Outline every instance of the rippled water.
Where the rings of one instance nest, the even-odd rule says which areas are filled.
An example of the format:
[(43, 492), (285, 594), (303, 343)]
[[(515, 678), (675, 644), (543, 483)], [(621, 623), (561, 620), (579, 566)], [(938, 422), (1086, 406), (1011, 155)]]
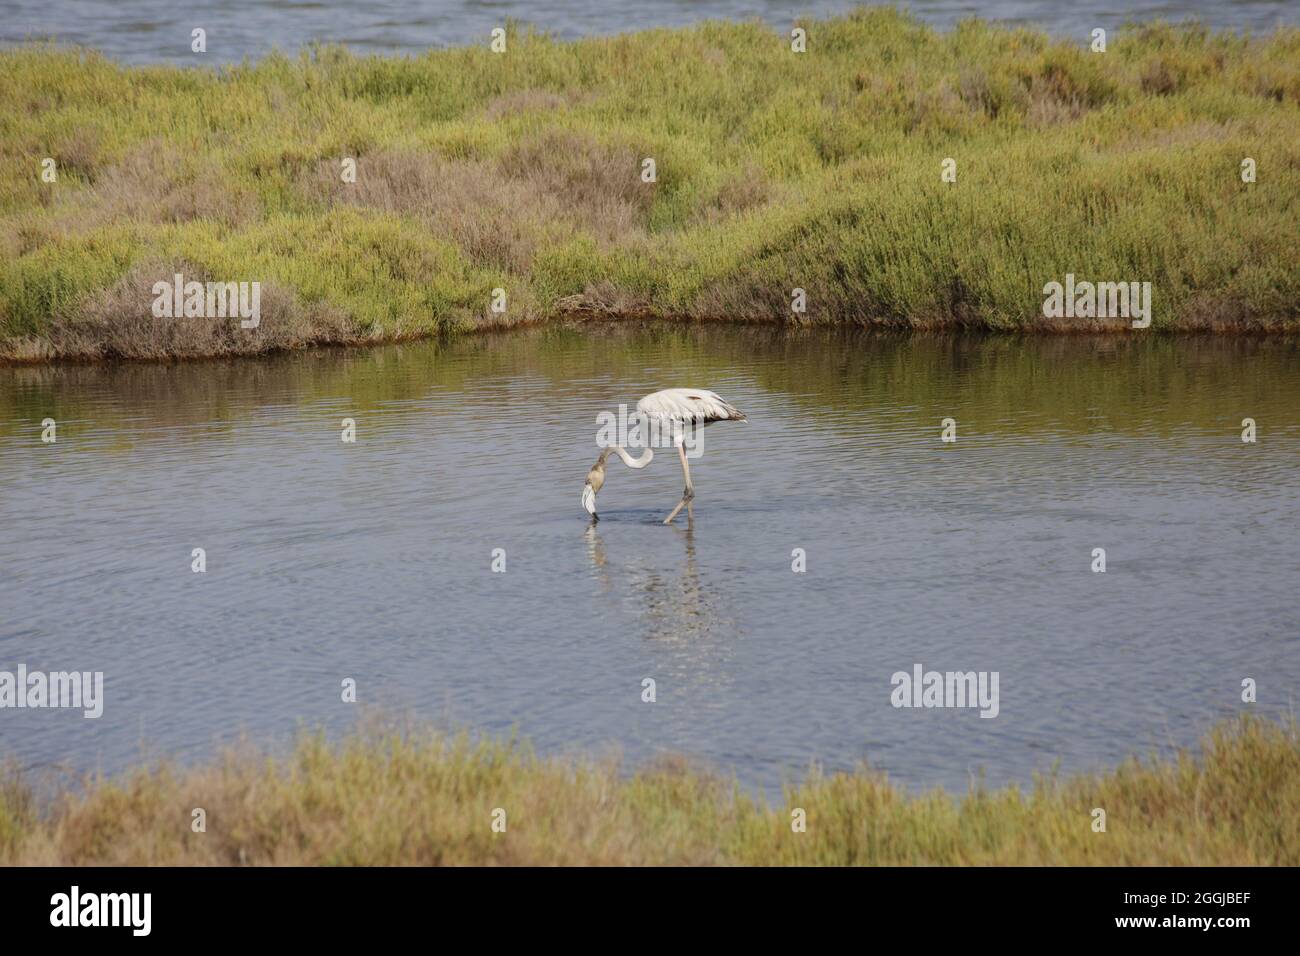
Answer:
[[(414, 53), (429, 48), (485, 42), (492, 29), (513, 18), (564, 38), (691, 24), (705, 19), (758, 20), (785, 27), (796, 17), (838, 15), (858, 4), (844, 0), (713, 0), (696, 4), (672, 0), (491, 0), (357, 0), (321, 2), (306, 0), (208, 0), (180, 5), (168, 0), (0, 0), (0, 45), (47, 38), (94, 47), (126, 62), (195, 63), (190, 47), (190, 30), (202, 26), (209, 36), (205, 63), (237, 62), (275, 50), (295, 51), (312, 42), (342, 43), (363, 52)], [(1065, 4), (1052, 0), (916, 0), (897, 5), (940, 27), (949, 28), (962, 18), (974, 16), (1045, 28), (1058, 35), (1086, 40), (1094, 27), (1116, 28), (1129, 21), (1198, 19), (1211, 26), (1265, 32), (1280, 24), (1300, 23), (1300, 6), (1293, 0), (1085, 0)]]
[[(96, 721), (66, 711), (0, 710), (0, 751), (31, 765), (117, 768), (155, 751), (197, 760), (244, 729), (261, 742), (285, 741), (300, 722), (345, 730), (359, 710), (341, 701), (340, 681), (355, 678), (363, 706), (497, 733), (516, 728), (546, 752), (619, 750), (633, 763), (665, 750), (698, 756), (767, 789), (816, 760), (835, 770), (867, 760), (906, 784), (962, 787), (982, 767), (989, 781), (1024, 780), (1059, 757), (1067, 770), (1111, 765), (1132, 751), (1191, 741), (1214, 720), (1241, 712), (1240, 680), (1259, 681), (1258, 713), (1285, 713), (1300, 687), (1300, 424), (1300, 355), (1294, 342), (1196, 338), (951, 338), (670, 327), (562, 330), (185, 366), (0, 368), (0, 669), (104, 670), (106, 713)], [(693, 473), (698, 490), (693, 526), (659, 524), (681, 493), (680, 469), (669, 451), (640, 473), (612, 464), (595, 529), (579, 507), (582, 480), (595, 455), (596, 414), (662, 386), (710, 386), (748, 412), (752, 424), (711, 426)], [(1000, 672), (1000, 714), (892, 708), (890, 676), (913, 667)], [(58, 443), (42, 445), (40, 421), (58, 420)], [(1244, 416), (1258, 421), (1258, 444), (1239, 440)], [(958, 442), (939, 441), (942, 417), (958, 421)], [(1107, 549), (1107, 573), (1091, 573), (1092, 548)], [(340, 441), (342, 418), (356, 419), (357, 443)], [(190, 571), (194, 547), (207, 549), (207, 573)], [(792, 549), (806, 549), (807, 573), (792, 573)], [(657, 681), (657, 703), (640, 701), (645, 677)], [(495, 548), (505, 549), (506, 573), (490, 570)]]

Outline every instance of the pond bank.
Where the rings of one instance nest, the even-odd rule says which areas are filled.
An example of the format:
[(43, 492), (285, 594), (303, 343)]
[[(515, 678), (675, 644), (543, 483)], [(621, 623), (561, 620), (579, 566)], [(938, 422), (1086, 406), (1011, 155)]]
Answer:
[[(393, 59), (328, 48), (217, 70), (122, 66), (91, 52), (35, 46), (0, 52), (0, 97), (15, 106), (4, 122), (6, 162), (0, 168), (0, 361), (242, 355), (334, 343), (378, 342), (583, 316), (1045, 331), (1132, 330), (1131, 314), (1044, 315), (1049, 283), (1150, 284), (1150, 330), (1294, 331), (1300, 328), (1300, 253), (1294, 240), (1300, 178), (1300, 31), (1283, 28), (1261, 38), (1156, 24), (1113, 32), (1106, 50), (972, 21), (944, 34), (891, 10), (863, 9), (843, 18), (807, 23), (807, 53), (793, 53), (789, 36), (760, 25), (719, 23), (563, 43), (535, 34), (511, 33), (504, 54), (473, 46)], [(161, 315), (158, 288), (181, 275), (184, 282), (258, 284), (259, 314), (253, 328), (197, 299), (189, 319)]]
[(201, 768), (151, 767), (42, 800), (16, 778), (0, 787), (0, 865), (961, 865), (1295, 865), (1300, 862), (1300, 747), (1294, 726), (1244, 719), (1222, 725), (1204, 739), (1199, 754), (1184, 752), (1169, 760), (1129, 761), (1107, 773), (1040, 780), (1030, 789), (973, 790), (958, 799), (937, 791), (912, 796), (871, 771), (823, 776), (813, 773), (774, 807), (748, 797), (732, 783), (680, 759), (664, 759), (627, 777), (614, 762), (540, 760), (524, 745), (421, 733), (369, 732), (331, 746), (322, 736), (304, 736), (289, 757), (270, 761), (252, 749), (236, 750)]

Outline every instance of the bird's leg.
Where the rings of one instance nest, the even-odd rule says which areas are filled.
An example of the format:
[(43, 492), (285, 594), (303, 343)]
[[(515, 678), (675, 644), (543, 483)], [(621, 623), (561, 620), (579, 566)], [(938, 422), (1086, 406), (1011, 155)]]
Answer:
[(684, 506), (688, 508), (688, 518), (693, 520), (693, 511), (691, 507), (695, 493), (690, 475), (688, 462), (683, 443), (678, 441), (677, 448), (683, 469), (686, 484), (682, 499), (664, 521), (665, 524), (670, 524)]

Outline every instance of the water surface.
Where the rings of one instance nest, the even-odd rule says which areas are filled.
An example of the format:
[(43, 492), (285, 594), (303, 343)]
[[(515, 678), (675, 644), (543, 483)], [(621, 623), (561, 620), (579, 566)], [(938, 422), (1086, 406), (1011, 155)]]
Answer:
[[(546, 753), (621, 751), (631, 765), (663, 752), (688, 753), (769, 791), (816, 761), (837, 770), (868, 761), (907, 785), (962, 788), (982, 769), (988, 782), (1027, 781), (1035, 770), (1106, 768), (1132, 752), (1192, 741), (1215, 720), (1242, 712), (1240, 681), (1258, 680), (1260, 715), (1288, 712), (1300, 683), (1300, 424), (1300, 359), (1295, 342), (1187, 337), (965, 338), (669, 326), (565, 329), (238, 361), (163, 365), (0, 369), (0, 669), (104, 670), (106, 711), (97, 721), (64, 711), (0, 710), (0, 751), (30, 766), (116, 769), (157, 751), (196, 761), (241, 732), (275, 745), (304, 723), (340, 732), (355, 724), (359, 708), (341, 702), (341, 680), (355, 678), (363, 706), (500, 734), (515, 728)], [(612, 464), (595, 528), (578, 504), (584, 474), (596, 455), (596, 415), (662, 386), (711, 387), (748, 412), (752, 424), (711, 426), (693, 471), (698, 491), (693, 524), (661, 525), (683, 484), (671, 451), (638, 473)], [(914, 666), (1000, 672), (1000, 716), (982, 720), (974, 710), (902, 710), (890, 706), (891, 674)], [(58, 443), (42, 445), (40, 421), (58, 420)], [(1258, 443), (1239, 440), (1244, 416), (1258, 422)], [(940, 442), (942, 418), (957, 420), (957, 443)], [(340, 441), (342, 418), (356, 419), (356, 444)], [(206, 549), (207, 573), (191, 572), (193, 548)], [(643, 678), (657, 681), (657, 703), (641, 702)], [(1106, 573), (1090, 571), (1094, 547), (1107, 551)], [(807, 552), (807, 573), (791, 571), (793, 549)], [(506, 573), (491, 571), (493, 549), (505, 550)]]
[[(124, 62), (194, 64), (200, 60), (190, 51), (191, 30), (202, 26), (209, 37), (204, 64), (239, 62), (246, 57), (256, 59), (277, 48), (291, 53), (313, 42), (342, 43), (360, 52), (416, 54), (430, 48), (486, 43), (491, 30), (512, 18), (565, 39), (695, 23), (706, 19), (757, 20), (786, 29), (796, 17), (838, 16), (858, 5), (848, 0), (712, 0), (703, 3), (678, 0), (442, 0), (432, 3), (422, 0), (206, 0), (180, 5), (168, 0), (0, 0), (0, 46), (44, 38), (90, 46)], [(1197, 19), (1212, 27), (1263, 32), (1300, 22), (1300, 6), (1290, 0), (1124, 0), (915, 0), (897, 5), (944, 30), (971, 16), (1046, 29), (1056, 35), (1086, 42), (1095, 26), (1114, 30), (1131, 21)]]

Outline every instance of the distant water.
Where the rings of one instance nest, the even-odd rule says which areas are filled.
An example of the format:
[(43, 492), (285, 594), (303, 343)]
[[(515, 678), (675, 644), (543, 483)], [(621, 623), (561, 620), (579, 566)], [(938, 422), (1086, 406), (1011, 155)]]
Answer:
[[(357, 0), (218, 0), (181, 4), (168, 0), (0, 0), (0, 45), (47, 38), (96, 48), (124, 62), (195, 64), (190, 48), (190, 30), (202, 26), (208, 33), (207, 64), (261, 57), (272, 49), (295, 51), (312, 42), (342, 43), (362, 52), (415, 53), (431, 48), (486, 42), (491, 30), (510, 17), (565, 38), (689, 24), (705, 19), (760, 20), (783, 27), (799, 16), (824, 17), (845, 12), (857, 4), (836, 0), (717, 0), (695, 3), (678, 0)], [(1094, 26), (1112, 29), (1129, 20), (1199, 20), (1213, 27), (1265, 32), (1280, 24), (1300, 23), (1300, 2), (1293, 0), (1019, 0), (920, 0), (898, 4), (943, 29), (969, 16), (1043, 27), (1055, 34), (1086, 39)]]
[[(0, 754), (34, 767), (120, 768), (153, 751), (200, 760), (244, 729), (259, 743), (286, 739), (299, 722), (345, 731), (359, 711), (341, 700), (341, 681), (356, 679), (360, 704), (406, 717), (528, 737), (544, 752), (621, 750), (633, 764), (662, 751), (692, 754), (769, 791), (816, 760), (835, 770), (868, 761), (910, 787), (1028, 780), (1033, 771), (1110, 767), (1130, 753), (1192, 741), (1212, 723), (1245, 711), (1277, 718), (1300, 698), (1300, 355), (1295, 342), (1193, 337), (911, 337), (727, 327), (600, 330), (590, 327), (172, 366), (0, 368), (0, 669), (104, 670), (107, 694), (102, 718), (51, 710), (0, 710)], [(712, 387), (750, 414), (750, 425), (712, 425), (692, 472), (698, 491), (694, 523), (660, 524), (681, 493), (682, 473), (670, 450), (639, 472), (612, 464), (594, 529), (579, 505), (583, 477), (596, 455), (596, 415), (663, 386)], [(1000, 712), (894, 709), (890, 676), (920, 663), (927, 669), (1000, 672)], [(1244, 678), (1258, 681), (1258, 704), (1241, 703)], [(1258, 442), (1241, 442), (1242, 418), (1256, 419)], [(58, 421), (57, 443), (41, 443), (41, 421)], [(956, 420), (957, 443), (939, 441), (944, 417)], [(356, 420), (357, 442), (340, 441), (343, 418)], [(641, 702), (643, 679), (657, 681), (657, 702)], [(191, 571), (193, 548), (206, 549), (206, 573)], [(1092, 572), (1097, 547), (1106, 548), (1106, 573)]]

